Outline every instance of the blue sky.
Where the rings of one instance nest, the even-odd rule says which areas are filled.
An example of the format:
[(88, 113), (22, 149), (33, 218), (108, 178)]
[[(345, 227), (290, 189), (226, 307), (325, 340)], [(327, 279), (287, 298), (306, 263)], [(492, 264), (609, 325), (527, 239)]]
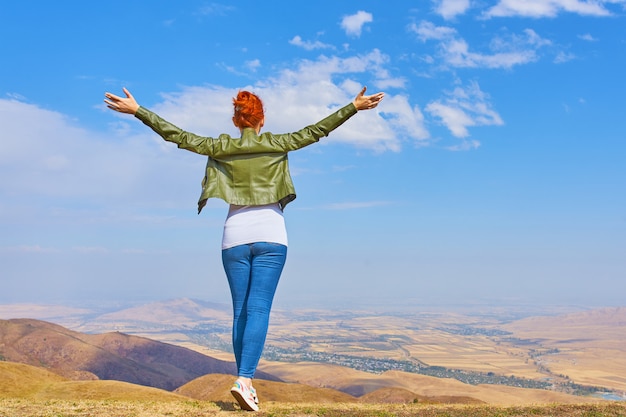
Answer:
[(266, 109), (265, 129), (280, 134), (313, 123), (351, 100), (362, 85), (387, 95), (376, 111), (360, 113), (320, 143), (289, 155), (298, 197), (285, 211), (291, 248), (276, 300), (277, 305), (336, 307), (456, 306), (476, 303), (596, 306), (623, 305), (626, 291), (626, 93), (626, 0), (535, 0), (443, 0), (412, 2), (339, 1), (290, 2), (139, 1), (127, 2), (3, 2), (0, 6), (0, 125), (0, 261), (1, 303), (135, 301), (187, 297), (230, 302), (221, 263), (220, 242), (226, 204), (213, 200), (199, 217), (195, 210), (205, 159), (167, 144), (132, 117), (111, 112), (103, 106), (103, 93), (128, 87), (140, 103), (187, 130), (207, 136), (238, 133), (231, 122), (231, 99), (239, 89), (251, 89), (263, 98)]

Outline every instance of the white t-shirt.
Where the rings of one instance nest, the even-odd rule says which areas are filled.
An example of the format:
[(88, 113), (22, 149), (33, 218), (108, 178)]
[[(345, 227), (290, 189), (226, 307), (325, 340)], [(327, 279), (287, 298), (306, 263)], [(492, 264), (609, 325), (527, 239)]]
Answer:
[(228, 215), (224, 225), (222, 244), (222, 249), (227, 249), (239, 245), (257, 242), (268, 242), (281, 244), (287, 246), (287, 233), (283, 213), (277, 202), (273, 204), (257, 206), (244, 206), (230, 205)]

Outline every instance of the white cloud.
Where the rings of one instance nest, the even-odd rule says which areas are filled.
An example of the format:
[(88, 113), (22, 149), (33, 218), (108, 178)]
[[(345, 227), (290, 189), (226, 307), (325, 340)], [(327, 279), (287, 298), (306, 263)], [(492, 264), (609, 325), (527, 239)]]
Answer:
[(470, 0), (435, 0), (435, 12), (441, 15), (445, 20), (452, 19), (457, 16), (465, 13), (470, 7)]
[(563, 51), (559, 51), (555, 57), (554, 59), (554, 63), (559, 64), (568, 62), (573, 60), (576, 59), (576, 55), (571, 53), (568, 53)]
[[(135, 201), (148, 201), (155, 208), (180, 204), (176, 196), (167, 197), (159, 193), (162, 186), (173, 181), (165, 172), (182, 172), (197, 176), (197, 169), (202, 169), (202, 161), (192, 162), (184, 157), (176, 159), (164, 158), (171, 148), (165, 149), (155, 145), (156, 141), (149, 139), (154, 136), (144, 129), (138, 134), (132, 134), (142, 128), (135, 120), (134, 130), (121, 130), (124, 136), (117, 136), (119, 122), (114, 124), (115, 129), (108, 132), (91, 131), (81, 127), (74, 121), (60, 113), (40, 108), (35, 105), (13, 100), (0, 100), (0, 122), (7, 137), (20, 139), (4, 141), (0, 157), (0, 196), (11, 196), (12, 205), (5, 208), (20, 217), (39, 216), (38, 210), (46, 210), (46, 217), (77, 221), (77, 212), (68, 213), (55, 208), (63, 201), (80, 201), (81, 208), (107, 201), (111, 203), (132, 196)], [(79, 214), (85, 217), (111, 218), (116, 215), (81, 209)], [(197, 189), (191, 185), (187, 187), (172, 187), (174, 194), (187, 192), (197, 195)], [(111, 116), (132, 120), (127, 116), (120, 116), (111, 112)], [(17, 209), (26, 206), (29, 212)]]
[[(468, 127), (476, 126), (497, 125), (502, 125), (503, 121), (499, 115), (492, 107), (488, 100), (489, 98), (485, 93), (481, 91), (478, 83), (474, 82), (467, 87), (457, 87), (453, 91), (448, 93), (446, 98), (430, 102), (426, 107), (426, 111), (440, 120), (443, 125), (457, 138), (465, 138), (469, 136), (469, 132)], [(474, 143), (474, 148), (479, 143)]]
[(529, 45), (537, 47), (540, 47), (552, 45), (551, 41), (543, 38), (539, 35), (532, 29), (525, 29), (522, 36), (512, 36), (512, 42), (519, 47), (524, 47), (525, 45)]
[(467, 140), (463, 139), (460, 143), (456, 145), (448, 146), (447, 149), (453, 151), (468, 151), (476, 149), (480, 147), (480, 142), (476, 140)]
[(518, 16), (538, 18), (549, 17), (554, 17), (563, 12), (573, 13), (590, 16), (608, 16), (612, 14), (605, 6), (612, 3), (624, 3), (620, 0), (590, 0), (588, 1), (580, 0), (501, 0), (484, 14), (487, 17), (499, 17)]
[(373, 17), (372, 14), (364, 11), (358, 11), (356, 14), (347, 16), (344, 17), (341, 22), (341, 28), (344, 29), (347, 35), (355, 37), (360, 37), (364, 25), (373, 21)]
[(466, 113), (463, 109), (455, 105), (445, 104), (439, 101), (428, 103), (426, 110), (434, 116), (439, 118), (442, 122), (451, 132), (454, 136), (462, 138), (470, 135), (469, 134), (467, 127), (476, 125), (474, 121), (470, 115)]
[(389, 77), (389, 78), (385, 77), (377, 80), (376, 85), (377, 89), (386, 90), (391, 88), (395, 88), (400, 89), (405, 88), (407, 80), (404, 78), (393, 78)]
[[(401, 86), (404, 81), (392, 78), (384, 67), (388, 60), (380, 51), (375, 50), (365, 55), (345, 58), (333, 57), (321, 57), (314, 61), (303, 60), (294, 68), (284, 70), (275, 77), (244, 88), (255, 92), (263, 99), (266, 110), (266, 120), (265, 129), (276, 133), (293, 131), (320, 120), (339, 107), (350, 102), (363, 86), (361, 78), (373, 74), (381, 77), (372, 81), (374, 87), (394, 85)], [(396, 106), (392, 95), (388, 94), (378, 109), (355, 117), (329, 136), (324, 142), (343, 142), (362, 148), (378, 151), (399, 151), (403, 140), (422, 140), (425, 132), (422, 118), (417, 116), (410, 106)], [(189, 87), (175, 94), (164, 95), (164, 102), (154, 106), (154, 110), (187, 130), (206, 135), (216, 134), (215, 129), (216, 121), (221, 120), (230, 125), (231, 112), (230, 103), (235, 90), (214, 86), (204, 87)], [(368, 94), (377, 92), (376, 88), (368, 88)], [(230, 127), (232, 134), (236, 134), (234, 127)]]
[(73, 251), (85, 254), (104, 253), (108, 253), (109, 249), (103, 247), (97, 246), (77, 246), (72, 248)]
[(514, 66), (535, 61), (537, 59), (534, 50), (530, 50), (503, 52), (491, 54), (483, 54), (469, 51), (469, 46), (465, 40), (461, 39), (457, 39), (449, 42), (443, 45), (443, 51), (446, 63), (456, 67), (487, 68), (510, 68)]
[(484, 53), (471, 51), (468, 42), (459, 36), (455, 28), (444, 26), (436, 26), (431, 22), (423, 21), (418, 25), (410, 25), (409, 30), (417, 35), (422, 42), (431, 41), (438, 41), (438, 55), (447, 66), (466, 68), (501, 68), (508, 69), (514, 66), (533, 62), (538, 59), (536, 51), (543, 46), (549, 45), (551, 41), (541, 38), (534, 30), (527, 29), (520, 35), (510, 35), (506, 38), (501, 36), (491, 39), (489, 53)]
[(297, 35), (288, 42), (291, 44), (302, 48), (306, 50), (327, 49), (334, 49), (333, 45), (326, 44), (320, 41), (305, 41), (299, 36)]
[(203, 6), (198, 9), (197, 14), (203, 16), (207, 15), (214, 16), (224, 16), (237, 9), (233, 6), (223, 4), (215, 3), (211, 3)]
[(424, 42), (430, 40), (446, 40), (454, 38), (457, 33), (456, 29), (450, 27), (442, 26), (437, 26), (433, 23), (428, 21), (423, 21), (418, 25), (414, 23), (409, 26), (409, 31), (413, 32), (417, 34), (419, 39)]
[(250, 71), (255, 72), (256, 72), (257, 69), (261, 67), (261, 63), (260, 60), (256, 59), (254, 60), (253, 60), (245, 62), (245, 67), (249, 69)]
[(413, 138), (415, 141), (416, 145), (426, 145), (430, 135), (425, 126), (424, 116), (418, 106), (411, 106), (407, 96), (398, 95), (396, 96), (386, 97), (384, 106), (381, 105), (381, 112), (391, 126), (403, 136)]
[(578, 36), (579, 39), (591, 42), (595, 42), (599, 40), (595, 38), (591, 35), (592, 34), (587, 33)]
[(20, 245), (18, 246), (0, 247), (0, 253), (56, 253), (60, 251), (56, 248), (48, 247), (43, 247), (39, 245)]

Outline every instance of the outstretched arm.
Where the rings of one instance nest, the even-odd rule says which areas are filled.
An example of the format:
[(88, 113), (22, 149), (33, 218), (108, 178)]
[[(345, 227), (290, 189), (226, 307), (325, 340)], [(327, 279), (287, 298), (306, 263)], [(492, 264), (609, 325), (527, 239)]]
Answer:
[(126, 96), (125, 98), (117, 96), (108, 92), (104, 93), (106, 98), (104, 101), (107, 105), (107, 107), (115, 111), (134, 115), (138, 111), (139, 106), (135, 99), (129, 91), (125, 88), (123, 88), (123, 91)]
[(366, 87), (363, 87), (352, 103), (347, 105), (313, 125), (308, 126), (296, 132), (280, 135), (273, 135), (277, 145), (282, 149), (286, 151), (292, 151), (309, 145), (328, 135), (357, 113), (360, 110), (367, 110), (375, 108), (384, 97), (384, 93), (380, 92), (372, 95), (365, 96)]
[(380, 92), (375, 94), (366, 96), (364, 95), (367, 87), (363, 87), (363, 88), (353, 101), (353, 103), (357, 110), (367, 110), (375, 108), (380, 102), (384, 97), (384, 93)]
[(108, 92), (105, 93), (105, 102), (108, 108), (118, 112), (133, 115), (159, 135), (166, 141), (175, 143), (179, 148), (188, 150), (195, 153), (211, 156), (216, 140), (208, 137), (204, 137), (185, 131), (138, 104), (132, 94), (125, 88), (122, 89), (126, 97), (120, 97)]

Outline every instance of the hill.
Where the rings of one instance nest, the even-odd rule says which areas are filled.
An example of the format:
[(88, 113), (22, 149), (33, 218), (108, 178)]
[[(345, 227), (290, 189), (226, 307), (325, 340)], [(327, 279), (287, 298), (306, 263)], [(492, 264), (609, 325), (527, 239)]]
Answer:
[(228, 305), (184, 298), (161, 301), (126, 308), (101, 314), (81, 323), (75, 330), (89, 333), (103, 329), (118, 330), (128, 333), (151, 333), (163, 330), (174, 329), (190, 329), (197, 323), (201, 323), (206, 327), (215, 326), (229, 331), (232, 318), (232, 308)]
[(140, 401), (177, 401), (186, 400), (183, 396), (162, 390), (118, 381), (73, 381), (41, 368), (28, 365), (10, 362), (0, 362), (0, 398), (15, 398), (45, 400), (74, 400), (78, 399), (85, 400)]
[[(45, 368), (51, 371), (74, 380), (117, 380), (171, 391), (200, 376), (214, 373), (234, 375), (236, 371), (234, 363), (216, 359), (186, 348), (117, 332), (91, 335), (76, 332), (51, 323), (29, 319), (0, 320), (0, 360), (22, 363)], [(260, 372), (258, 378), (278, 379), (269, 374)]]
[[(255, 380), (254, 384), (259, 394), (260, 401), (265, 402), (328, 403), (357, 403), (358, 399), (348, 394), (329, 388), (318, 388), (303, 384), (279, 382), (264, 380)], [(211, 374), (213, 375), (206, 375), (188, 383), (176, 390), (175, 393), (199, 400), (217, 402), (233, 402), (229, 391), (233, 381), (232, 376)]]

